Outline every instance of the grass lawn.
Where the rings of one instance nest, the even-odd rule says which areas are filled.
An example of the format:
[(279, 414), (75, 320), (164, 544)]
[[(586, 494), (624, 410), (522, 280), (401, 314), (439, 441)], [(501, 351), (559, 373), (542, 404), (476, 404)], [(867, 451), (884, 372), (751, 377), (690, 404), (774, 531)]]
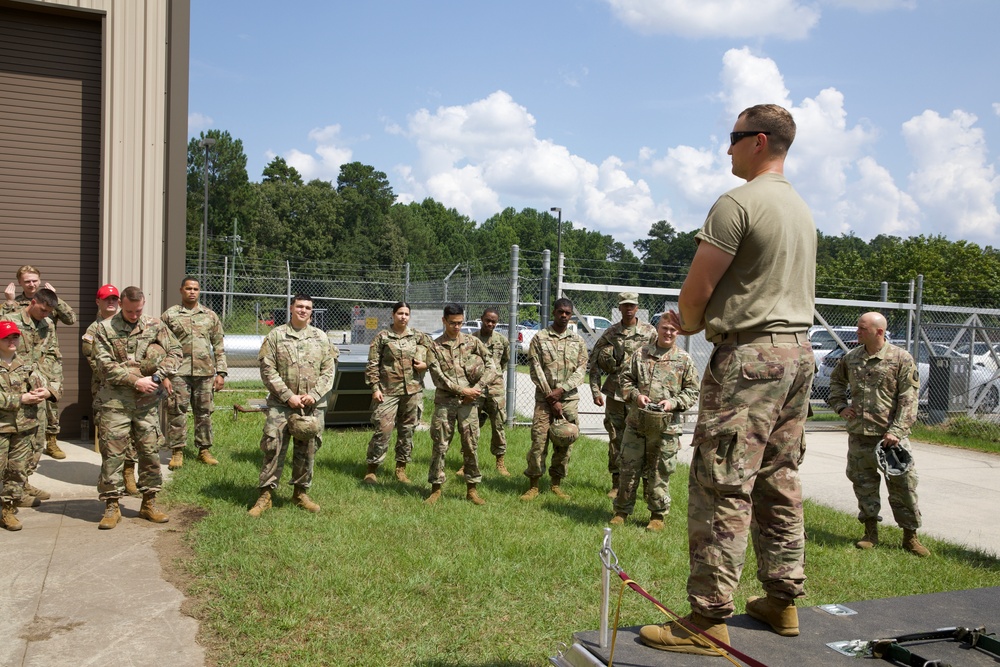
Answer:
[[(189, 578), (188, 591), (211, 659), (217, 665), (543, 665), (575, 631), (599, 627), (600, 571), (598, 552), (611, 511), (606, 444), (585, 437), (576, 443), (565, 488), (573, 500), (562, 502), (547, 492), (531, 504), (517, 499), (527, 486), (522, 472), (530, 435), (526, 427), (509, 434), (508, 479), (497, 476), (485, 434), (480, 445), (485, 507), (464, 502), (464, 484), (452, 474), (461, 464), (457, 436), (449, 455), (444, 497), (435, 507), (424, 506), (431, 443), (427, 431), (417, 432), (409, 486), (394, 481), (391, 462), (380, 470), (378, 487), (361, 485), (369, 430), (327, 430), (317, 458), (312, 496), (323, 508), (316, 516), (290, 505), (291, 488), (283, 482), (274, 507), (257, 520), (246, 515), (254, 500), (261, 457), (258, 446), (264, 414), (243, 414), (234, 422), (231, 405), (264, 396), (261, 389), (238, 388), (217, 395), (214, 451), (222, 465), (212, 468), (193, 463), (178, 470), (163, 497), (168, 504), (204, 507), (205, 518), (191, 525), (187, 538), (194, 556), (172, 564)], [(808, 605), (1000, 585), (1000, 560), (922, 537), (935, 554), (919, 560), (900, 549), (901, 531), (891, 527), (882, 530), (884, 546), (870, 553), (853, 548), (860, 526), (853, 517), (807, 503), (807, 597), (801, 604)], [(670, 480), (674, 505), (662, 534), (643, 532), (649, 514), (640, 501), (632, 523), (614, 530), (613, 545), (624, 571), (670, 608), (686, 613), (686, 467)], [(621, 625), (661, 622), (663, 617), (646, 601), (629, 591), (623, 604)], [(740, 612), (747, 596), (761, 594), (751, 549), (736, 603)]]

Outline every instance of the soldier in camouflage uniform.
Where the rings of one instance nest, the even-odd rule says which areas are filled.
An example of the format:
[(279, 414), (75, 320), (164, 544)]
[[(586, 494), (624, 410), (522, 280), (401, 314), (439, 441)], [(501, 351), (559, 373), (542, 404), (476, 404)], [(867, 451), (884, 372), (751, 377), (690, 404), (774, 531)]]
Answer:
[(498, 372), (496, 378), (486, 389), (480, 414), (480, 427), (484, 425), (487, 418), (491, 421), (492, 430), (491, 443), (491, 452), (496, 458), (496, 468), (501, 476), (511, 476), (505, 464), (505, 455), (507, 444), (505, 424), (507, 418), (506, 407), (506, 387), (503, 373), (509, 364), (510, 356), (510, 344), (508, 338), (494, 331), (499, 321), (499, 311), (493, 308), (488, 308), (482, 312), (480, 330), (474, 334), (488, 348)]
[(160, 437), (159, 402), (171, 392), (171, 377), (175, 375), (181, 360), (182, 353), (180, 344), (165, 325), (158, 319), (143, 314), (145, 298), (141, 288), (130, 286), (121, 292), (121, 311), (98, 325), (93, 345), (93, 353), (101, 380), (99, 399), (101, 404), (100, 421), (102, 467), (98, 485), (99, 497), (106, 502), (105, 513), (99, 524), (101, 530), (113, 529), (121, 519), (119, 500), (125, 491), (123, 473), (125, 452), (131, 442), (136, 446), (139, 462), (138, 487), (143, 496), (139, 517), (155, 523), (166, 523), (170, 518), (156, 507), (155, 498), (163, 483), (158, 452)]
[(370, 345), (365, 375), (366, 384), (372, 389), (373, 410), (371, 420), (374, 430), (367, 449), (365, 483), (377, 484), (376, 472), (386, 456), (393, 428), (397, 431), (395, 450), (395, 476), (401, 483), (409, 483), (405, 468), (412, 458), (413, 434), (418, 422), (423, 399), (423, 381), (427, 366), (427, 351), (433, 344), (429, 336), (408, 326), (411, 311), (408, 303), (400, 301), (392, 306), (393, 321), (389, 328), (378, 333)]
[[(100, 411), (101, 405), (99, 397), (101, 382), (93, 352), (93, 344), (98, 328), (102, 321), (114, 316), (118, 311), (120, 296), (117, 288), (110, 284), (106, 284), (99, 288), (96, 297), (96, 303), (98, 310), (98, 319), (91, 323), (82, 337), (81, 349), (84, 357), (88, 362), (92, 371), (91, 391), (92, 397), (92, 405), (96, 435), (95, 439), (99, 450), (100, 438)], [(125, 460), (123, 474), (125, 489), (126, 493), (131, 496), (140, 496), (137, 486), (135, 472), (138, 461), (134, 443), (130, 440), (124, 454)]]
[(215, 312), (199, 303), (200, 285), (196, 278), (188, 276), (183, 279), (180, 289), (182, 304), (170, 307), (160, 317), (182, 345), (184, 355), (179, 372), (173, 381), (173, 393), (166, 403), (168, 418), (166, 442), (172, 453), (169, 468), (174, 471), (183, 465), (183, 453), (187, 438), (187, 414), (190, 408), (194, 412), (195, 444), (198, 450), (198, 460), (207, 465), (218, 465), (218, 460), (211, 454), (213, 398), (215, 392), (223, 388), (227, 371), (222, 322)]
[[(628, 366), (633, 353), (656, 338), (656, 332), (651, 325), (639, 321), (637, 317), (638, 305), (638, 293), (623, 292), (618, 295), (621, 320), (608, 328), (597, 341), (591, 353), (588, 367), (591, 391), (596, 405), (605, 407), (604, 425), (609, 435), (608, 470), (612, 477), (611, 489), (607, 496), (616, 498), (619, 487), (619, 462), (628, 409), (620, 388), (620, 375)], [(607, 377), (602, 388), (600, 383), (602, 374)]]
[[(532, 441), (527, 457), (526, 475), (529, 479), (529, 488), (520, 498), (525, 501), (531, 501), (539, 495), (539, 479), (544, 473), (550, 435), (549, 429), (554, 419), (561, 417), (574, 424), (578, 424), (578, 387), (583, 383), (588, 361), (586, 345), (582, 338), (568, 329), (568, 324), (573, 312), (573, 304), (568, 298), (560, 298), (553, 303), (553, 324), (533, 337), (529, 346), (530, 376), (536, 387), (531, 435)], [(571, 448), (558, 445), (553, 440), (553, 452), (549, 472), (552, 492), (561, 499), (570, 498), (561, 488), (561, 483), (567, 474)]]
[[(320, 512), (320, 506), (305, 493), (312, 483), (315, 455), (321, 445), (327, 400), (333, 384), (339, 350), (331, 344), (325, 332), (309, 324), (313, 310), (313, 302), (310, 296), (296, 295), (292, 301), (289, 322), (276, 327), (265, 337), (258, 355), (261, 378), (269, 392), (267, 399), (268, 413), (260, 444), (264, 459), (259, 479), (259, 498), (248, 513), (255, 518), (272, 506), (272, 496), (280, 480), (290, 441), (293, 445), (291, 484), (294, 488), (293, 503), (309, 512)], [(306, 438), (292, 437), (292, 421), (302, 416), (313, 417), (316, 433)]]
[(676, 467), (677, 454), (680, 448), (681, 414), (696, 404), (699, 395), (697, 371), (689, 354), (676, 346), (677, 329), (663, 316), (656, 327), (657, 339), (632, 355), (626, 368), (620, 375), (620, 393), (631, 407), (622, 443), (620, 488), (614, 502), (615, 514), (610, 522), (613, 526), (623, 524), (633, 510), (640, 476), (647, 470), (646, 501), (651, 515), (646, 531), (661, 531), (664, 527), (663, 519), (670, 509), (669, 480)]
[[(57, 297), (50, 289), (42, 288), (37, 291), (26, 307), (3, 316), (3, 320), (15, 321), (21, 334), (18, 352), (24, 359), (32, 364), (45, 379), (51, 394), (46, 403), (55, 403), (61, 398), (63, 379), (61, 357), (58, 340), (53, 322), (50, 316), (57, 303)], [(47, 405), (40, 405), (37, 411), (38, 426), (28, 467), (28, 476), (34, 474), (46, 445), (45, 423), (48, 414)], [(36, 506), (39, 501), (51, 498), (51, 494), (26, 482), (21, 506)]]
[(21, 500), (32, 450), (32, 444), (36, 438), (38, 404), (46, 400), (50, 394), (44, 379), (27, 358), (16, 353), (21, 333), (13, 321), (0, 321), (0, 472), (2, 511), (1, 525), (5, 530), (16, 531), (23, 527), (14, 514)]
[(495, 380), (497, 372), (492, 356), (482, 341), (474, 336), (460, 332), (464, 321), (464, 309), (460, 304), (450, 303), (443, 308), (444, 333), (435, 340), (428, 359), (431, 376), (436, 388), (434, 400), (434, 412), (431, 423), (432, 457), (428, 477), (432, 490), (425, 502), (432, 505), (440, 499), (442, 486), (445, 481), (445, 457), (457, 425), (462, 445), (464, 474), (467, 486), (466, 499), (480, 506), (486, 502), (477, 494), (477, 486), (482, 479), (477, 457), (479, 433), (479, 408), (487, 388)]
[[(879, 312), (869, 312), (860, 317), (858, 323), (858, 338), (860, 345), (843, 356), (831, 375), (829, 405), (846, 420), (849, 437), (847, 476), (852, 482), (859, 508), (858, 520), (865, 525), (865, 534), (855, 545), (861, 549), (870, 549), (878, 545), (878, 523), (881, 519), (880, 479), (875, 452), (878, 443), (883, 440), (889, 446), (909, 449), (908, 436), (918, 412), (919, 377), (917, 365), (909, 353), (885, 340), (886, 320)], [(897, 476), (886, 476), (889, 500), (895, 521), (904, 531), (903, 545), (906, 550), (924, 558), (931, 553), (919, 542), (917, 531), (921, 524), (916, 491), (918, 478), (915, 466), (904, 474)]]
[[(17, 281), (23, 292), (15, 297), (16, 288), (14, 283), (10, 283), (5, 290), (5, 302), (0, 309), (0, 316), (15, 312), (28, 305), (35, 294), (41, 287), (56, 293), (55, 288), (48, 282), (42, 283), (39, 270), (29, 265), (23, 265), (17, 272)], [(45, 405), (45, 422), (40, 424), (40, 432), (44, 434), (45, 442), (44, 453), (55, 459), (65, 459), (66, 455), (57, 444), (57, 437), (60, 430), (58, 406), (55, 402), (47, 401)], [(67, 303), (57, 297), (57, 301), (49, 318), (54, 328), (60, 323), (70, 326), (77, 322), (77, 315)], [(60, 353), (59, 362), (61, 368), (62, 360)]]
[[(733, 174), (747, 182), (718, 198), (696, 238), (700, 242), (678, 299), (679, 313), (666, 313), (682, 335), (702, 331), (715, 346), (703, 376), (689, 477), (688, 530), (690, 573), (687, 586), (692, 611), (685, 621), (717, 640), (730, 643), (726, 620), (734, 611), (733, 594), (742, 574), (748, 540), (751, 536), (757, 562), (757, 576), (768, 596), (749, 599), (745, 611), (783, 637), (800, 634), (795, 599), (804, 595), (804, 531), (802, 497), (798, 468), (804, 453), (804, 428), (815, 359), (806, 333), (813, 320), (817, 233), (809, 208), (783, 175), (784, 159), (795, 135), (795, 123), (787, 109), (770, 104), (751, 107), (739, 114), (729, 140)], [(676, 622), (640, 628), (640, 641), (659, 650), (718, 656), (707, 640)]]

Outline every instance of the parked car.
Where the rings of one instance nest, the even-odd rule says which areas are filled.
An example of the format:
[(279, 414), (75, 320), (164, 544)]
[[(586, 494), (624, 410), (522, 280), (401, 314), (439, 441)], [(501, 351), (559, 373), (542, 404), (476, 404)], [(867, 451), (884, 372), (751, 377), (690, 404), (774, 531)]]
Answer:
[[(830, 377), (834, 369), (846, 352), (843, 348), (838, 346), (834, 349), (824, 351), (823, 357), (819, 360), (817, 370), (814, 376), (811, 394), (812, 398), (820, 398), (824, 399), (829, 396), (830, 386)], [(856, 337), (852, 339), (844, 339), (844, 342), (851, 350), (859, 344)]]
[(856, 345), (857, 331), (857, 327), (836, 326), (832, 328), (832, 332), (823, 327), (816, 329), (811, 327), (809, 337), (812, 346), (816, 364), (820, 365), (825, 356), (835, 349), (839, 349), (840, 345), (833, 334), (835, 334), (846, 343), (848, 339), (853, 339)]
[[(982, 341), (978, 341), (972, 344), (972, 362), (975, 364), (981, 364), (985, 367), (991, 370), (998, 370), (997, 359), (1000, 356), (1000, 344), (995, 344), (991, 345)], [(966, 343), (955, 348), (955, 352), (968, 359), (970, 351), (970, 345)]]

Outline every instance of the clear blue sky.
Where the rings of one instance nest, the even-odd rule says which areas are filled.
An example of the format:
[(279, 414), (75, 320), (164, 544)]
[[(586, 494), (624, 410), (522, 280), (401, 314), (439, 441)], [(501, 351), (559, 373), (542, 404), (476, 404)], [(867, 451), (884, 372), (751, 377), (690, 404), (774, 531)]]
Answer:
[(715, 197), (740, 182), (729, 173), (728, 134), (739, 111), (755, 103), (776, 102), (792, 110), (799, 128), (785, 172), (813, 208), (818, 227), (825, 233), (853, 232), (859, 236), (936, 234), (1000, 247), (998, 148), (1000, 144), (1000, 39), (1000, 2), (993, 0), (521, 0), (327, 1), (193, 0), (189, 131), (193, 137), (208, 129), (226, 130), (243, 141), (252, 181), (274, 156), (282, 156), (308, 179), (336, 180), (341, 163), (359, 161), (386, 173), (400, 202), (433, 198), (480, 222), (507, 207), (562, 208), (564, 221), (609, 234), (628, 245), (663, 218), (683, 232), (700, 226)]

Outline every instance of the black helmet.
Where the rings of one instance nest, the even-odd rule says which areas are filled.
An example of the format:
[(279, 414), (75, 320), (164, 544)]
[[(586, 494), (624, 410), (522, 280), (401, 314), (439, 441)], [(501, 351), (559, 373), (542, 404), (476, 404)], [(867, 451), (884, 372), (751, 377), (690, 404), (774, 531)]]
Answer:
[(900, 441), (899, 446), (890, 446), (886, 445), (884, 440), (880, 441), (875, 450), (878, 468), (888, 477), (899, 476), (907, 474), (913, 468), (913, 459), (911, 454), (905, 447), (908, 443), (908, 439), (904, 439)]

